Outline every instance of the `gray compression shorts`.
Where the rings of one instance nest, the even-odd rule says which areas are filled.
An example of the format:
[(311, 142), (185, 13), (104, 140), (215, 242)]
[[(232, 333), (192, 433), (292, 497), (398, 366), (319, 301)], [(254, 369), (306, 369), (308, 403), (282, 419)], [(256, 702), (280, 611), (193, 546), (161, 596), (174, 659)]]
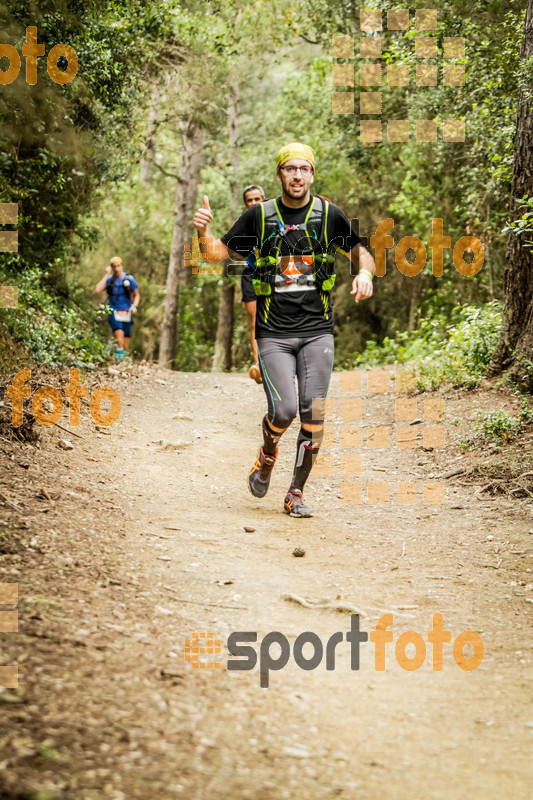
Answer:
[(324, 421), (325, 401), (319, 402), (326, 397), (333, 366), (334, 348), (334, 338), (332, 333), (298, 338), (262, 338), (257, 340), (260, 369), (268, 402), (268, 420), (274, 427), (282, 429), (289, 427), (297, 414), (297, 400), (295, 382), (295, 375), (298, 380), (298, 399), (300, 423), (319, 424)]

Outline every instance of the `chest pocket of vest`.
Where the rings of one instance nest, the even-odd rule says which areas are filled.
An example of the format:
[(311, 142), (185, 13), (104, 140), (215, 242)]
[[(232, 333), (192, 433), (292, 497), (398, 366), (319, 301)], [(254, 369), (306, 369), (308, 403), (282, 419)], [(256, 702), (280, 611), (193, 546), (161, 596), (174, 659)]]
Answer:
[[(327, 221), (329, 203), (315, 196), (303, 224), (288, 226), (284, 224), (276, 200), (270, 200), (261, 204), (262, 222), (260, 244), (256, 254), (256, 269), (252, 281), (256, 295), (270, 295), (273, 291), (280, 292), (306, 291), (318, 289), (325, 293), (332, 290), (335, 280), (334, 267), (335, 255), (328, 252)], [(280, 253), (283, 242), (292, 255), (282, 257)], [(297, 237), (297, 244), (293, 248), (287, 238), (288, 233), (293, 241)], [(316, 227), (321, 232), (317, 236)], [(311, 236), (308, 227), (312, 226)]]

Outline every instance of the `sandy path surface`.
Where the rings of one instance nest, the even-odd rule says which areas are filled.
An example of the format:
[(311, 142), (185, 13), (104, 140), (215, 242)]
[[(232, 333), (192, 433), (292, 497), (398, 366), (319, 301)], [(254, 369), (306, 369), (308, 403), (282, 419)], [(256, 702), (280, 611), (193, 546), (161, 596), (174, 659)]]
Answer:
[[(422, 424), (417, 448), (362, 448), (362, 482), (415, 482), (420, 494), (415, 504), (396, 503), (394, 487), (388, 503), (341, 503), (340, 429), (345, 423), (338, 374), (332, 382), (333, 414), (326, 444), (335, 451), (333, 474), (328, 474), (327, 448), (305, 494), (316, 515), (308, 520), (291, 519), (281, 511), (294, 460), (297, 424), (283, 438), (269, 494), (261, 501), (249, 494), (245, 478), (256, 457), (264, 392), (244, 375), (181, 374), (145, 368), (125, 370), (112, 378), (122, 397), (122, 416), (114, 426), (97, 434), (93, 423), (85, 418), (73, 451), (58, 450), (56, 429), (44, 431), (41, 450), (3, 442), (3, 456), (13, 460), (2, 484), (7, 495), (21, 510), (3, 507), (5, 549), (0, 557), (0, 582), (19, 582), (19, 634), (4, 634), (2, 664), (19, 663), (20, 687), (0, 694), (2, 716), (0, 797), (91, 800), (98, 798), (276, 799), (391, 798), (398, 800), (531, 798), (533, 727), (531, 612), (533, 553), (531, 505), (509, 499), (486, 499), (456, 477), (446, 480), (446, 502), (423, 503), (422, 483), (440, 479), (461, 462), (452, 425), (448, 424), (446, 449), (422, 450)], [(228, 635), (240, 631), (257, 633), (256, 650), (266, 664), (265, 635), (277, 631), (286, 638), (291, 655), (284, 669), (270, 671), (268, 688), (260, 687), (260, 670), (228, 671)], [(351, 669), (349, 606), (359, 609), (361, 630), (372, 633), (383, 614), (393, 614), (393, 641), (385, 645), (385, 670), (375, 671), (375, 643), (361, 643), (359, 670)], [(393, 390), (363, 394), (362, 415), (363, 443), (369, 425), (389, 428), (393, 446), (397, 423)], [(212, 633), (221, 643), (221, 655), (199, 655), (222, 665), (220, 669), (193, 669), (183, 650), (194, 632)], [(455, 662), (451, 645), (462, 631), (474, 631), (484, 642), (484, 658), (477, 670), (463, 671)], [(428, 652), (419, 670), (404, 670), (395, 656), (398, 637), (409, 630), (421, 634)], [(324, 658), (314, 670), (303, 670), (294, 662), (294, 643), (302, 632), (317, 634), (324, 646)], [(434, 672), (428, 633), (438, 612), (452, 638), (443, 647), (443, 670)], [(446, 420), (469, 415), (474, 395), (446, 395)], [(345, 634), (335, 650), (335, 670), (325, 670), (326, 642), (337, 632)], [(286, 600), (287, 595), (331, 602), (332, 608), (306, 607)], [(310, 659), (314, 649), (307, 643), (301, 657)], [(43, 484), (51, 498), (36, 499)], [(271, 658), (278, 659), (279, 646), (270, 644)], [(292, 555), (296, 546), (306, 550), (303, 558)]]

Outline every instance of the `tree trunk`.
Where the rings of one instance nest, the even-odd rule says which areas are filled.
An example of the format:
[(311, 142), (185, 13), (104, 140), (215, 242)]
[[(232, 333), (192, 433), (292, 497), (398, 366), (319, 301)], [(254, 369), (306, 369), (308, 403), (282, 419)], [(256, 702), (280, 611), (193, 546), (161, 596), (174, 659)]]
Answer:
[[(232, 278), (226, 275), (227, 270), (225, 269), (221, 288), (217, 324), (215, 350), (212, 371), (218, 371), (224, 368), (230, 371), (232, 364), (233, 313), (235, 290), (235, 285)], [(228, 129), (229, 159), (232, 165), (232, 169), (228, 181), (232, 206), (236, 206), (240, 203), (239, 171), (240, 159), (238, 146), (239, 142), (239, 87), (237, 82), (231, 82), (228, 88), (228, 109), (227, 113)]]
[(198, 188), (205, 131), (191, 119), (182, 137), (182, 148), (178, 173), (178, 182), (175, 202), (173, 231), (166, 287), (166, 292), (159, 358), (159, 365), (171, 367), (177, 354), (178, 338), (177, 316), (180, 284), (186, 277), (184, 263), (184, 246), (192, 241), (192, 216)]
[[(233, 316), (233, 310), (235, 291), (235, 286), (229, 277), (225, 276), (222, 282), (219, 305), (217, 323), (217, 330), (215, 347), (214, 364), (213, 369), (219, 371), (222, 369), (230, 370), (232, 365)], [(223, 272), (226, 273), (226, 267)]]
[(148, 119), (147, 132), (145, 143), (145, 149), (141, 160), (140, 169), (140, 181), (144, 184), (147, 189), (150, 186), (157, 146), (157, 134), (161, 105), (163, 98), (163, 92), (162, 88), (159, 84), (155, 83), (152, 89)]
[[(533, 284), (533, 256), (525, 243), (530, 234), (518, 236), (511, 232), (508, 238), (506, 252), (506, 265), (504, 277), (505, 301), (503, 320), (500, 338), (487, 372), (488, 376), (493, 376), (508, 368), (508, 377), (529, 391), (533, 390)], [(533, 103), (533, 83), (530, 69), (524, 69), (523, 83), (519, 93), (516, 132), (514, 146), (514, 162), (510, 209), (510, 220), (516, 220), (521, 217), (518, 202), (524, 195), (531, 197), (533, 193), (533, 115), (530, 110)], [(523, 66), (533, 54), (533, 0), (529, 0), (526, 14), (524, 34), (520, 56)]]

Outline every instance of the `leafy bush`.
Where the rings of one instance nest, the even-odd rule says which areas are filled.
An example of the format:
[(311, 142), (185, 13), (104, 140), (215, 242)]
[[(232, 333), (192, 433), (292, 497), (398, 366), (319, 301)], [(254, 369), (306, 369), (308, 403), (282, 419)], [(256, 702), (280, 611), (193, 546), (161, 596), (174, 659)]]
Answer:
[(484, 440), (489, 439), (507, 439), (515, 436), (521, 428), (521, 421), (508, 412), (503, 410), (494, 411), (484, 412), (478, 411), (476, 420), (473, 424), (476, 438)]
[(373, 337), (367, 342), (364, 352), (360, 355), (355, 357), (353, 364), (355, 367), (366, 366), (378, 366), (390, 363), (404, 363), (410, 361), (417, 361), (432, 355), (441, 344), (445, 334), (445, 320), (443, 316), (432, 318), (423, 319), (419, 329), (410, 335), (407, 331), (402, 331), (394, 338), (385, 337), (381, 343), (377, 342), (377, 337)]
[[(36, 267), (21, 272), (16, 281), (19, 288), (18, 308), (2, 312), (11, 333), (26, 346), (30, 356), (38, 363), (50, 366), (92, 367), (105, 360), (105, 345), (98, 334), (98, 323), (105, 311), (104, 305), (97, 312), (86, 303), (82, 304), (82, 295), (74, 289), (73, 293), (79, 303), (75, 303), (49, 291), (43, 281), (48, 276)], [(13, 283), (13, 278), (0, 280)]]
[(417, 387), (421, 390), (434, 390), (446, 383), (471, 389), (476, 387), (484, 374), (497, 343), (502, 317), (502, 309), (499, 301), (494, 300), (481, 307), (471, 306), (454, 310), (458, 315), (457, 323), (446, 327), (446, 319), (441, 315), (425, 318), (418, 329), (410, 335), (406, 332), (401, 332), (393, 339), (386, 337), (380, 344), (374, 338), (368, 342), (364, 352), (353, 360), (353, 366), (375, 366), (391, 363), (415, 362), (418, 369)]
[(516, 437), (524, 431), (525, 427), (533, 422), (533, 413), (530, 407), (528, 398), (521, 398), (521, 409), (518, 416), (514, 416), (509, 412), (504, 410), (490, 411), (486, 412), (478, 411), (476, 415), (477, 419), (473, 424), (474, 435), (466, 443), (471, 444), (475, 440), (480, 441), (493, 440), (508, 441)]
[(461, 321), (448, 330), (448, 339), (431, 357), (419, 364), (419, 377), (418, 384), (420, 389), (434, 389), (443, 383), (449, 383), (471, 389), (477, 386), (485, 373), (498, 340), (502, 317), (502, 308), (499, 301), (494, 300), (481, 307), (467, 306), (460, 313)]

